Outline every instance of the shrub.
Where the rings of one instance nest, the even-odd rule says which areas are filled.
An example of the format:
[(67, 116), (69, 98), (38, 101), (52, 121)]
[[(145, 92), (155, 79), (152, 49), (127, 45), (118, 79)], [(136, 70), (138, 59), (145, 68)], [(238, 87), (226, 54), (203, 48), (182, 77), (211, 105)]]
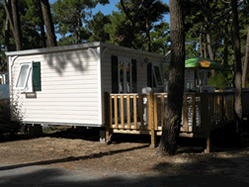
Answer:
[(217, 75), (209, 77), (208, 81), (208, 85), (213, 85), (211, 86), (217, 87), (221, 89), (227, 89), (225, 88), (229, 87), (228, 79), (220, 72), (218, 73), (215, 74)]
[(18, 102), (19, 98), (18, 94), (16, 98), (17, 99), (13, 99), (12, 104), (12, 110), (13, 120), (15, 121), (11, 121), (11, 114), (10, 109), (11, 111), (10, 103), (10, 99), (8, 98), (0, 99), (0, 135), (8, 134), (9, 135), (14, 134), (20, 131), (22, 125), (21, 125), (20, 121), (22, 120), (23, 116), (21, 110), (21, 106)]

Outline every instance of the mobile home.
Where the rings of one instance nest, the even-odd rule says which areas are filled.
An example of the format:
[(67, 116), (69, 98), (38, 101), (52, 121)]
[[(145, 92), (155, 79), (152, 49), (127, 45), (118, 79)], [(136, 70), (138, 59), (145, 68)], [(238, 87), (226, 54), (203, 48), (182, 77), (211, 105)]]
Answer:
[(99, 42), (81, 44), (26, 50), (6, 52), (7, 60), (8, 58), (9, 73), (10, 95), (13, 100), (18, 99), (18, 102), (22, 104), (21, 111), (23, 116), (22, 123), (29, 124), (69, 125), (76, 126), (84, 126), (101, 127), (105, 125), (105, 117), (104, 92), (113, 93), (142, 93), (142, 88), (149, 86), (156, 92), (164, 92), (164, 86), (163, 81), (164, 76), (162, 71), (165, 61), (165, 56), (148, 52), (137, 50)]

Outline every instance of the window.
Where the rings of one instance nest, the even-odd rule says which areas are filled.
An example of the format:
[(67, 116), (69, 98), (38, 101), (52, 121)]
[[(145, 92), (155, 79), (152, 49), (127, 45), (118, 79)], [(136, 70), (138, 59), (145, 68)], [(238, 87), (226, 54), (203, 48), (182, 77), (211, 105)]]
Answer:
[(147, 68), (147, 86), (152, 87), (162, 87), (164, 86), (163, 82), (162, 73), (160, 66), (160, 63), (154, 62), (156, 63), (148, 63)]
[(18, 74), (16, 83), (15, 84), (14, 89), (18, 89), (19, 90), (23, 93), (29, 93), (35, 91), (41, 91), (40, 76), (40, 62), (23, 62), (25, 63), (20, 63), (20, 66)]
[(159, 64), (153, 64), (153, 72), (155, 80), (156, 85), (154, 86), (157, 87), (162, 87), (163, 85), (162, 73), (160, 68)]

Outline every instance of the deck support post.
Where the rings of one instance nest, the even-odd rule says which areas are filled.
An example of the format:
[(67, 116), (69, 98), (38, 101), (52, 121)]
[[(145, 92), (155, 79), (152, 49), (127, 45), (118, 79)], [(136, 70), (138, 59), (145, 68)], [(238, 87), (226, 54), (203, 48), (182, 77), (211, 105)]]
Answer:
[(149, 120), (148, 120), (150, 124), (148, 126), (150, 127), (151, 135), (151, 143), (150, 147), (153, 148), (157, 147), (156, 146), (156, 136), (154, 126), (154, 104), (153, 91), (151, 91), (149, 97), (148, 105), (147, 106), (149, 110)]
[(112, 111), (111, 108), (111, 103), (110, 94), (108, 92), (104, 92), (104, 107), (105, 111), (104, 109), (105, 121), (105, 130), (100, 130), (100, 142), (102, 143), (106, 143), (107, 145), (110, 141), (110, 140), (112, 133), (110, 136), (110, 130), (112, 129), (110, 129), (112, 117), (110, 116), (112, 116), (111, 111)]
[(209, 95), (207, 94), (203, 94), (201, 97), (201, 121), (204, 127), (205, 133), (206, 131), (206, 150), (205, 148), (204, 153), (210, 153), (211, 149), (211, 138), (210, 134), (211, 128), (210, 111), (208, 108), (209, 100)]
[(36, 137), (42, 134), (42, 126), (39, 124), (32, 124), (29, 129), (29, 132), (32, 137)]

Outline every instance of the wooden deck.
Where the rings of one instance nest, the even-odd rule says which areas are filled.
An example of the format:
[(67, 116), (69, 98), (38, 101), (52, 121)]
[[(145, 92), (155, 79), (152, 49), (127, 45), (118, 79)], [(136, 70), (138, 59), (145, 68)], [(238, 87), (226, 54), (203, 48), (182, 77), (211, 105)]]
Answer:
[[(143, 134), (151, 135), (151, 143), (152, 147), (155, 147), (155, 140), (156, 136), (161, 136), (164, 118), (165, 108), (167, 102), (167, 93), (155, 93), (151, 92), (150, 94), (107, 94), (106, 105), (108, 108), (106, 115), (107, 135), (111, 132), (116, 133)], [(207, 139), (207, 153), (210, 149), (210, 131), (223, 127), (226, 122), (234, 120), (234, 93), (221, 93), (185, 93), (183, 99), (182, 120), (180, 132), (179, 136), (194, 138), (192, 137), (202, 137)]]

